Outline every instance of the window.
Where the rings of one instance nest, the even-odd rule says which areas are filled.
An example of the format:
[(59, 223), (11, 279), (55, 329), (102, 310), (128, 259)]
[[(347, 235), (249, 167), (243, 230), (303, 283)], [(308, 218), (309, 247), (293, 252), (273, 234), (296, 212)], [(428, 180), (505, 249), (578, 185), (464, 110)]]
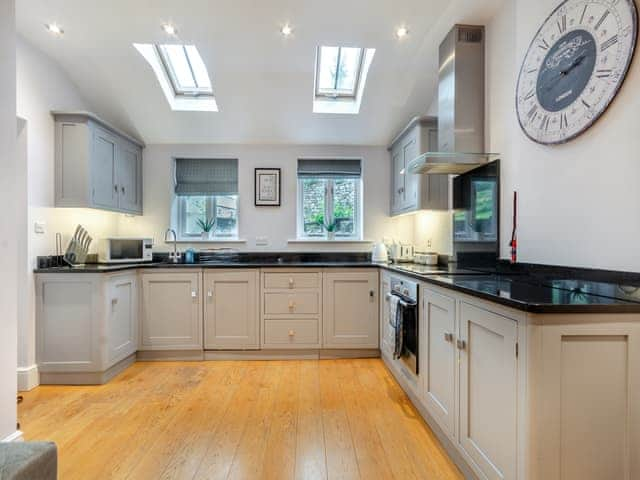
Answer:
[(214, 96), (210, 79), (206, 66), (196, 46), (172, 44), (163, 45), (143, 44), (134, 44), (134, 46), (151, 66), (172, 109), (176, 111), (218, 111), (217, 103)]
[(202, 95), (209, 96), (213, 94), (211, 85), (205, 65), (196, 47), (192, 45), (158, 45), (157, 48), (168, 76), (171, 82), (176, 95), (194, 96), (198, 96)]
[(367, 49), (355, 47), (321, 46), (317, 48), (313, 111), (317, 113), (343, 113), (358, 114), (368, 73), (376, 49)]
[(362, 236), (362, 205), (361, 196), (362, 186), (360, 160), (314, 160), (300, 159), (298, 163), (298, 237), (302, 239), (325, 239), (360, 240)]
[(318, 69), (316, 89), (316, 96), (325, 96), (334, 98), (341, 97), (348, 97), (355, 98), (363, 59), (363, 49), (359, 48), (343, 47), (331, 47), (323, 46), (318, 49)]
[[(213, 240), (236, 239), (238, 235), (238, 168), (236, 159), (175, 159), (175, 199), (176, 205), (173, 223), (178, 234), (178, 238), (184, 240), (198, 239), (203, 238)], [(205, 232), (206, 222), (213, 223), (210, 233)]]

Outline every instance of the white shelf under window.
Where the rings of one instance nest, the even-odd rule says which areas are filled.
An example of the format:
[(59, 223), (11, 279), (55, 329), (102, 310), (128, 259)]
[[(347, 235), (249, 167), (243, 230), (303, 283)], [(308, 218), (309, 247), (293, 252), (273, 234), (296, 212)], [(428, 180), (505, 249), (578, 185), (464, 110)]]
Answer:
[[(217, 244), (234, 243), (232, 244), (247, 243), (246, 239), (237, 238), (233, 238), (223, 239), (224, 238), (208, 239), (204, 240), (200, 238), (186, 239), (178, 239), (177, 242), (179, 244), (197, 243), (202, 244), (212, 243)], [(173, 243), (172, 241), (167, 243)]]

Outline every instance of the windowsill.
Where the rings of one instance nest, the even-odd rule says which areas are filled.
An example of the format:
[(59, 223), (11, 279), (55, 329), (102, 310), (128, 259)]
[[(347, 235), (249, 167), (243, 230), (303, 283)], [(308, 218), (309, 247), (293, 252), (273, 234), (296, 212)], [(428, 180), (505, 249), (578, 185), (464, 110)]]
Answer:
[(323, 239), (303, 238), (298, 239), (291, 239), (286, 242), (289, 243), (320, 243), (327, 244), (325, 243), (338, 244), (345, 244), (349, 243), (354, 244), (370, 244), (375, 242), (371, 240), (345, 239)]
[[(192, 243), (201, 243), (199, 244), (214, 243), (220, 244), (229, 243), (247, 243), (246, 239), (237, 238), (219, 239), (208, 239), (204, 240), (200, 238), (187, 239), (179, 239), (175, 242), (179, 244)], [(172, 241), (167, 243), (173, 243)]]

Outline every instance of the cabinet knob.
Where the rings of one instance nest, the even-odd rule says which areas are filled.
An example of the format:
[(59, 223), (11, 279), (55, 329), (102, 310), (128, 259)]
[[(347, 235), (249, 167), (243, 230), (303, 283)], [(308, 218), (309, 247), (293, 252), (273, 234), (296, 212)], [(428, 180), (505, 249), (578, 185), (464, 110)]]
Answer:
[(197, 296), (197, 291), (193, 290), (191, 293), (192, 298), (196, 298)]
[(293, 330), (289, 330), (288, 335), (289, 336), (291, 337), (295, 335), (295, 331)]
[(207, 295), (207, 297), (211, 298), (213, 297), (213, 293), (212, 290), (208, 290)]
[(125, 192), (125, 187), (123, 186), (121, 186), (121, 192), (124, 196)]
[(458, 349), (461, 350), (465, 350), (467, 346), (466, 341), (462, 340), (457, 340), (456, 344)]
[(114, 189), (117, 194), (118, 192), (118, 185), (114, 185)]
[(289, 304), (288, 305), (289, 309), (294, 309), (295, 307), (295, 302), (293, 300), (289, 300)]
[(453, 333), (445, 332), (444, 335), (444, 340), (447, 342), (453, 342)]
[(288, 281), (289, 285), (289, 288), (293, 288), (294, 284), (294, 280), (291, 276)]
[(375, 295), (375, 294), (374, 290), (370, 290), (369, 294), (370, 298), (372, 298), (373, 299)]

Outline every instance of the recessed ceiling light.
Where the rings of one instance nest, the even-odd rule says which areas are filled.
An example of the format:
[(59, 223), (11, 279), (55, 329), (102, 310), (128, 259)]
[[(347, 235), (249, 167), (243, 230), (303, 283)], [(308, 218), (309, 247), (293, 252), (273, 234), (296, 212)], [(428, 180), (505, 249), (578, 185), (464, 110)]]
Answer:
[(56, 35), (60, 35), (64, 34), (64, 30), (58, 24), (54, 23), (49, 23), (51, 24), (45, 24), (45, 28), (51, 33)]
[(281, 29), (281, 34), (285, 37), (287, 37), (291, 35), (293, 31), (292, 27), (288, 24), (285, 24)]
[(177, 29), (172, 24), (168, 23), (162, 25), (162, 28), (165, 33), (169, 35), (174, 36), (177, 34)]
[(404, 27), (399, 27), (396, 32), (396, 36), (399, 38), (401, 38), (406, 37), (409, 33), (409, 32), (408, 28), (403, 26)]

